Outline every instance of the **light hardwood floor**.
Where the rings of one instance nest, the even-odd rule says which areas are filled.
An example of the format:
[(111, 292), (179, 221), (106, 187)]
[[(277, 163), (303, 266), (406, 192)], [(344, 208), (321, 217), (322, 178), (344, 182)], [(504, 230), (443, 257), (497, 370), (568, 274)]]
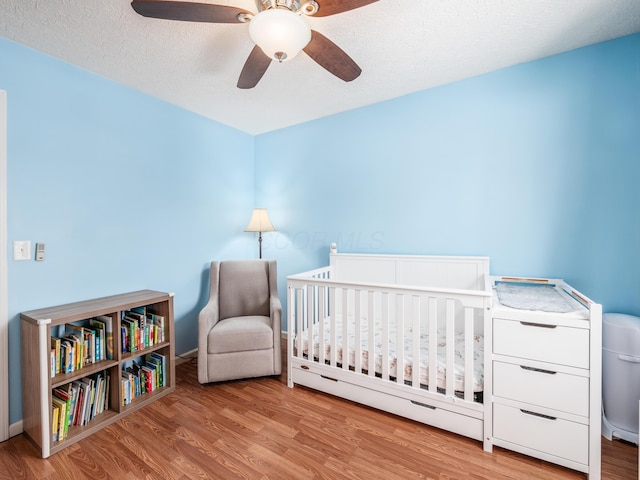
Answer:
[[(37, 450), (22, 434), (0, 444), (0, 479), (112, 479), (116, 480), (163, 479), (367, 479), (402, 480), (415, 478), (491, 480), (512, 479), (585, 479), (584, 474), (498, 448), (491, 454), (484, 452), (479, 442), (301, 387), (290, 389), (286, 386), (286, 374), (276, 377), (203, 385), (197, 383), (196, 363), (188, 362), (177, 366), (177, 389), (173, 393), (47, 459), (39, 459)], [(637, 447), (615, 441), (603, 440), (603, 480), (632, 480), (637, 478)]]

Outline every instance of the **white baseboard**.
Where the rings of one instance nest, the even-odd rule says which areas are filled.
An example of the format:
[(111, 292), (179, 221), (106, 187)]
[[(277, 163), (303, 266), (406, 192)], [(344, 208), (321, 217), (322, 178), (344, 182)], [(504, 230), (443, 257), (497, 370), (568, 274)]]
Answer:
[(23, 433), (23, 421), (21, 420), (19, 421), (14, 423), (9, 426), (9, 436), (10, 438), (20, 434)]
[(187, 362), (194, 358), (197, 358), (198, 349), (196, 347), (195, 349), (183, 353), (178, 356), (175, 357), (175, 365), (179, 365), (183, 363)]

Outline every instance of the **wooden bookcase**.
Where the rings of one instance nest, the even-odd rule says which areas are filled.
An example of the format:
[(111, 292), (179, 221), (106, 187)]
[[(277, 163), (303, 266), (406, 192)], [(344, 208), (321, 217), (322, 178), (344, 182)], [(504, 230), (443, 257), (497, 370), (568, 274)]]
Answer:
[[(147, 290), (133, 292), (21, 313), (22, 400), (23, 404), (23, 432), (40, 448), (43, 459), (88, 436), (128, 414), (170, 393), (175, 390), (175, 370), (173, 294)], [(70, 373), (61, 373), (51, 377), (51, 334), (66, 324), (90, 319), (102, 315), (111, 317), (113, 334), (113, 359), (98, 361)], [(84, 425), (69, 427), (67, 438), (55, 442), (52, 433), (52, 390), (100, 372), (105, 372), (109, 376), (108, 397), (108, 408)], [(124, 311), (144, 306), (153, 313), (164, 317), (164, 341), (133, 353), (122, 351), (121, 323)], [(123, 395), (121, 377), (126, 366), (152, 352), (165, 356), (165, 386), (139, 396), (125, 406), (122, 401)]]

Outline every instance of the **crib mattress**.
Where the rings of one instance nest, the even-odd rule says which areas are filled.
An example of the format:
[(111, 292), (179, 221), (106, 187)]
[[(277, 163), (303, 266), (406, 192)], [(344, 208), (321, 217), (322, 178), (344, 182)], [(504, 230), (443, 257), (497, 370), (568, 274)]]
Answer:
[[(375, 344), (373, 350), (368, 346), (369, 326), (367, 319), (360, 321), (361, 367), (364, 371), (368, 368), (370, 351), (375, 357), (375, 374), (382, 374), (383, 354), (383, 324), (377, 320), (374, 325)], [(484, 355), (483, 336), (476, 333), (473, 337), (473, 392), (482, 392), (483, 388)], [(465, 334), (455, 334), (454, 359), (455, 391), (464, 392), (465, 362)], [(437, 373), (436, 384), (438, 389), (446, 389), (446, 332), (437, 331)], [(429, 375), (429, 333), (420, 332), (420, 371), (419, 376), (421, 385), (428, 386), (430, 382)], [(412, 381), (413, 367), (413, 350), (412, 327), (406, 327), (404, 337), (404, 364), (402, 368), (405, 381)], [(388, 335), (389, 341), (388, 371), (390, 377), (398, 378), (397, 356), (398, 348), (396, 340), (397, 332), (395, 322), (390, 322)], [(345, 361), (342, 318), (337, 315), (336, 322), (336, 361), (341, 364)], [(351, 319), (347, 324), (348, 340), (348, 364), (351, 369), (355, 367), (355, 322)], [(325, 359), (330, 359), (333, 346), (331, 342), (331, 324), (329, 318), (325, 318), (322, 327), (324, 331), (324, 347)], [(320, 322), (313, 325), (312, 344), (312, 355), (314, 359), (319, 360), (320, 344)], [(303, 354), (309, 356), (309, 338), (308, 331), (304, 331), (302, 345)]]

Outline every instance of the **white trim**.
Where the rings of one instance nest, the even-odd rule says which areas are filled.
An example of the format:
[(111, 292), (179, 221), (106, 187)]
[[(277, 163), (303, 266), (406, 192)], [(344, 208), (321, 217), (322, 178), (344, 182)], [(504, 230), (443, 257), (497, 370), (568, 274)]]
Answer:
[(180, 356), (175, 355), (175, 364), (176, 366), (187, 362), (193, 359), (197, 358), (197, 354), (198, 350), (197, 348), (191, 350), (184, 353), (180, 354)]
[(7, 231), (7, 136), (6, 91), (0, 89), (0, 253), (0, 299), (0, 441), (8, 440), (9, 436), (9, 396), (8, 373), (8, 264)]
[(23, 420), (19, 420), (19, 421), (14, 423), (9, 426), (9, 437), (13, 437), (17, 435), (21, 434), (24, 432), (23, 427)]

